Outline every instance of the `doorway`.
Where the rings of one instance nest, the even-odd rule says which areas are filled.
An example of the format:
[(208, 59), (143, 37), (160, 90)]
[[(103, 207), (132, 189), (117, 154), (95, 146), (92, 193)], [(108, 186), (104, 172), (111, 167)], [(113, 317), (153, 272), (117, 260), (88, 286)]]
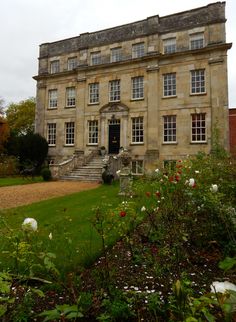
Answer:
[(111, 154), (117, 154), (119, 153), (120, 143), (120, 120), (110, 120), (109, 123), (109, 142), (108, 153)]

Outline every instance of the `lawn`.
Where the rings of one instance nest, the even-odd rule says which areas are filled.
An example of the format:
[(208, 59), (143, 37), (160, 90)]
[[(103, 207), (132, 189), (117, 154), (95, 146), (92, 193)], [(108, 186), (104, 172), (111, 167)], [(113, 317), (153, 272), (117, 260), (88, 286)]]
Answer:
[(32, 183), (43, 182), (43, 178), (40, 176), (32, 178), (31, 177), (27, 178), (20, 177), (16, 176), (17, 177), (8, 177), (0, 178), (0, 187), (16, 185), (20, 185)]
[[(6, 264), (13, 266), (14, 258), (11, 256), (20, 242), (26, 240), (21, 228), (23, 220), (28, 217), (36, 219), (38, 223), (38, 232), (29, 236), (33, 251), (52, 253), (56, 255), (55, 263), (58, 269), (62, 273), (72, 269), (76, 270), (81, 266), (90, 264), (101, 252), (101, 238), (94, 228), (92, 221), (95, 215), (95, 208), (100, 207), (101, 209), (105, 206), (109, 208), (116, 207), (120, 201), (118, 195), (118, 185), (114, 184), (110, 186), (103, 185), (96, 189), (89, 191), (85, 191), (65, 196), (44, 201), (2, 212), (0, 224), (0, 231), (1, 235), (7, 237), (2, 239), (0, 247), (1, 252), (0, 257), (0, 270), (7, 269)], [(6, 253), (5, 251), (11, 249), (12, 253)], [(51, 240), (48, 235), (52, 236)]]

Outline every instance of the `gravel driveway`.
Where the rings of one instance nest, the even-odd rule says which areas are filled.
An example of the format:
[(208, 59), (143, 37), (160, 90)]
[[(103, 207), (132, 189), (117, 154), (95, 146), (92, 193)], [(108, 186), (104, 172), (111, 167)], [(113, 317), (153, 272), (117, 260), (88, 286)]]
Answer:
[(94, 189), (100, 185), (97, 183), (80, 182), (74, 181), (70, 182), (66, 181), (53, 181), (51, 182), (46, 182), (21, 185), (14, 186), (0, 187), (0, 210), (3, 209), (17, 207), (23, 205), (30, 204), (35, 202), (65, 195), (70, 194), (84, 190)]

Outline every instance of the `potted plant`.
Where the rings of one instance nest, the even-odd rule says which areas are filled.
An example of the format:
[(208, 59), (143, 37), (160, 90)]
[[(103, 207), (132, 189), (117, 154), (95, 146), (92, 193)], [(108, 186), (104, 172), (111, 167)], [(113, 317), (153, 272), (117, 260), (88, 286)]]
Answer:
[(106, 153), (106, 149), (105, 146), (101, 146), (100, 149), (100, 153), (103, 157)]

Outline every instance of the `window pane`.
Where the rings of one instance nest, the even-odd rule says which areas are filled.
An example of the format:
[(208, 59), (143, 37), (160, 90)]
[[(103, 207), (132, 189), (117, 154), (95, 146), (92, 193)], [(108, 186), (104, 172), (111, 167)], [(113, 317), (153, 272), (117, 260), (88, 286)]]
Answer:
[(101, 53), (100, 51), (98, 52), (91, 53), (91, 65), (94, 65), (101, 64)]
[(75, 87), (70, 87), (66, 89), (66, 106), (69, 107), (74, 107), (75, 105)]
[(144, 137), (143, 121), (143, 117), (138, 117), (136, 118), (132, 118), (132, 143), (143, 143)]
[(52, 89), (54, 90), (49, 90), (49, 108), (56, 108), (57, 106), (57, 89)]
[(169, 96), (176, 96), (176, 74), (174, 73), (169, 73), (171, 74), (167, 74), (163, 75), (163, 93), (164, 97)]
[(109, 100), (110, 102), (115, 101), (120, 101), (120, 80), (113, 80), (115, 81), (110, 81), (109, 84)]
[(77, 57), (71, 57), (73, 58), (68, 58), (68, 67), (67, 65), (68, 69), (68, 70), (72, 70), (76, 68), (77, 66)]
[(47, 137), (48, 145), (52, 146), (56, 145), (56, 123), (50, 123), (48, 124), (47, 125)]
[(50, 70), (52, 74), (54, 73), (58, 73), (60, 70), (59, 60), (54, 60), (56, 61), (52, 61), (50, 65)]
[(96, 120), (94, 121), (88, 121), (89, 133), (88, 143), (91, 144), (97, 144), (98, 142), (98, 121)]
[(74, 145), (74, 141), (75, 127), (75, 123), (73, 122), (66, 122), (65, 125), (65, 132), (66, 130), (65, 137), (65, 144), (68, 145)]
[(199, 113), (201, 114), (192, 114), (192, 141), (195, 142), (205, 142), (206, 140), (206, 129), (205, 114), (203, 113)]
[(166, 142), (176, 142), (176, 115), (167, 115), (169, 116), (164, 116), (163, 119), (164, 123), (163, 124), (163, 141)]
[(132, 99), (139, 99), (144, 97), (144, 84), (143, 77), (134, 77), (136, 78), (132, 78)]
[(143, 174), (143, 160), (135, 160), (133, 161), (132, 162), (132, 174)]
[(120, 47), (115, 48), (111, 49), (111, 62), (117, 62), (122, 60), (122, 48)]
[(194, 50), (195, 49), (203, 48), (204, 46), (204, 33), (196, 33), (198, 34), (194, 34), (190, 36), (190, 49)]
[(167, 54), (176, 52), (176, 38), (171, 38), (169, 39), (163, 40), (163, 43), (164, 53)]
[(138, 44), (133, 44), (132, 47), (132, 58), (136, 58), (143, 57), (145, 54), (145, 50), (144, 43), (136, 43)]
[(99, 101), (99, 83), (91, 83), (93, 84), (89, 84), (89, 103), (98, 103)]
[(197, 70), (191, 71), (191, 92), (192, 94), (205, 93), (205, 70), (204, 70), (200, 69), (202, 70)]

